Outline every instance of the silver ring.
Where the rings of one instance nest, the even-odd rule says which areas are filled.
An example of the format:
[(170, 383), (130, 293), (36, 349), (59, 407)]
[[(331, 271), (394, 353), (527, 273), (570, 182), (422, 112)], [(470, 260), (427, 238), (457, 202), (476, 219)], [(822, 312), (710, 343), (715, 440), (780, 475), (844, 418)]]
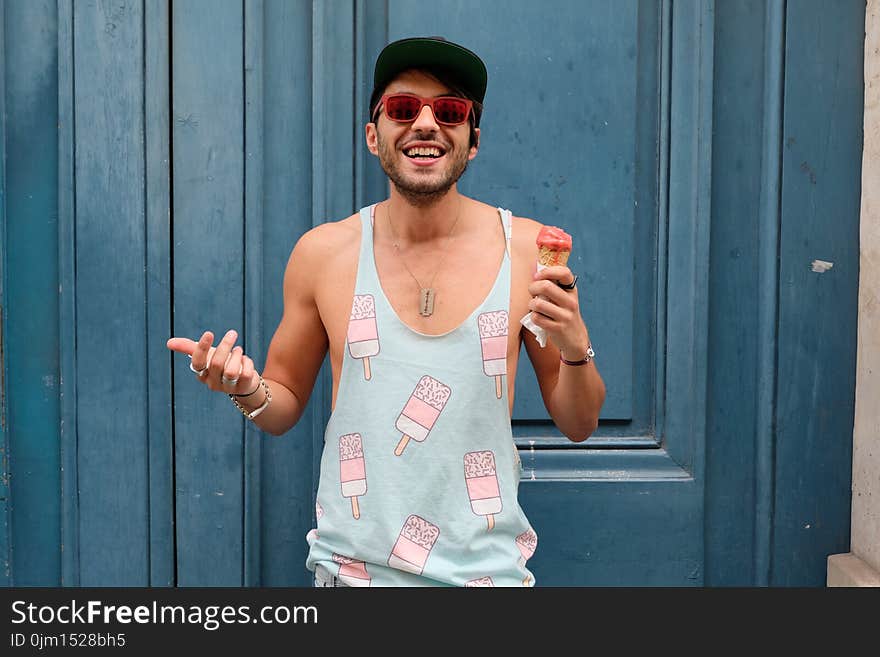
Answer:
[(221, 375), (221, 382), (225, 385), (235, 385), (237, 384), (239, 380), (238, 378), (230, 379), (226, 378), (224, 373), (224, 375)]
[(191, 371), (201, 378), (207, 375), (208, 369), (207, 364), (204, 369), (198, 370), (193, 366), (192, 362), (190, 362), (189, 367)]

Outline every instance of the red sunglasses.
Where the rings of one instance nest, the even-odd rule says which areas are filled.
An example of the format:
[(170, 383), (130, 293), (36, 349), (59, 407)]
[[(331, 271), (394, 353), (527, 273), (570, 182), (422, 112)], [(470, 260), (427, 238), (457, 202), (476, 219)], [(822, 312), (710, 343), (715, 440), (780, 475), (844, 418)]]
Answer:
[(398, 123), (412, 123), (426, 104), (430, 107), (437, 123), (448, 126), (456, 126), (464, 124), (468, 119), (474, 103), (467, 99), (451, 96), (428, 98), (406, 93), (384, 94), (374, 112), (373, 121), (377, 118), (380, 108), (384, 106), (386, 116), (391, 120)]

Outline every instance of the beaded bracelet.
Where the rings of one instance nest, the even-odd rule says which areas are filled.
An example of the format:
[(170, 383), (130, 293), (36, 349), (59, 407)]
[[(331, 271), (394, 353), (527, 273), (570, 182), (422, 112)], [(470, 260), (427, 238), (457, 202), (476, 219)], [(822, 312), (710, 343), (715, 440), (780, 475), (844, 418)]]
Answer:
[(271, 392), (270, 389), (262, 377), (260, 375), (260, 386), (265, 390), (266, 394), (265, 400), (261, 406), (252, 411), (248, 411), (244, 406), (243, 407), (232, 393), (228, 395), (233, 404), (240, 410), (245, 417), (251, 420), (255, 418), (267, 408), (272, 400)]

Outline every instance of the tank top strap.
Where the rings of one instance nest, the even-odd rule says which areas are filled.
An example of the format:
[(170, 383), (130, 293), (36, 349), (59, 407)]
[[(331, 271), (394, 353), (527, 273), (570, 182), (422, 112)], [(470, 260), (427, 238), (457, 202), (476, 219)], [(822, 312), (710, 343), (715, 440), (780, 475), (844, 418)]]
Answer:
[(509, 259), (511, 256), (512, 221), (512, 214), (510, 210), (499, 207), (497, 209), (499, 213), (505, 237), (506, 245), (505, 243), (507, 256)]

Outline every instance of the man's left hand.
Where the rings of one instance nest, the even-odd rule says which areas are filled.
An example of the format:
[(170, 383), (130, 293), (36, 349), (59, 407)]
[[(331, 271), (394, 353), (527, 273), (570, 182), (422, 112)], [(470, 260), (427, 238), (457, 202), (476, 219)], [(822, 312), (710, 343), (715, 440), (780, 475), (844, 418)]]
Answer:
[(587, 330), (580, 313), (577, 286), (570, 290), (563, 289), (557, 284), (570, 285), (575, 279), (574, 275), (567, 266), (555, 266), (545, 268), (535, 273), (533, 282), (529, 286), (528, 291), (533, 297), (528, 306), (532, 313), (532, 321), (544, 330), (565, 359), (578, 360), (583, 358), (587, 350), (589, 340)]

